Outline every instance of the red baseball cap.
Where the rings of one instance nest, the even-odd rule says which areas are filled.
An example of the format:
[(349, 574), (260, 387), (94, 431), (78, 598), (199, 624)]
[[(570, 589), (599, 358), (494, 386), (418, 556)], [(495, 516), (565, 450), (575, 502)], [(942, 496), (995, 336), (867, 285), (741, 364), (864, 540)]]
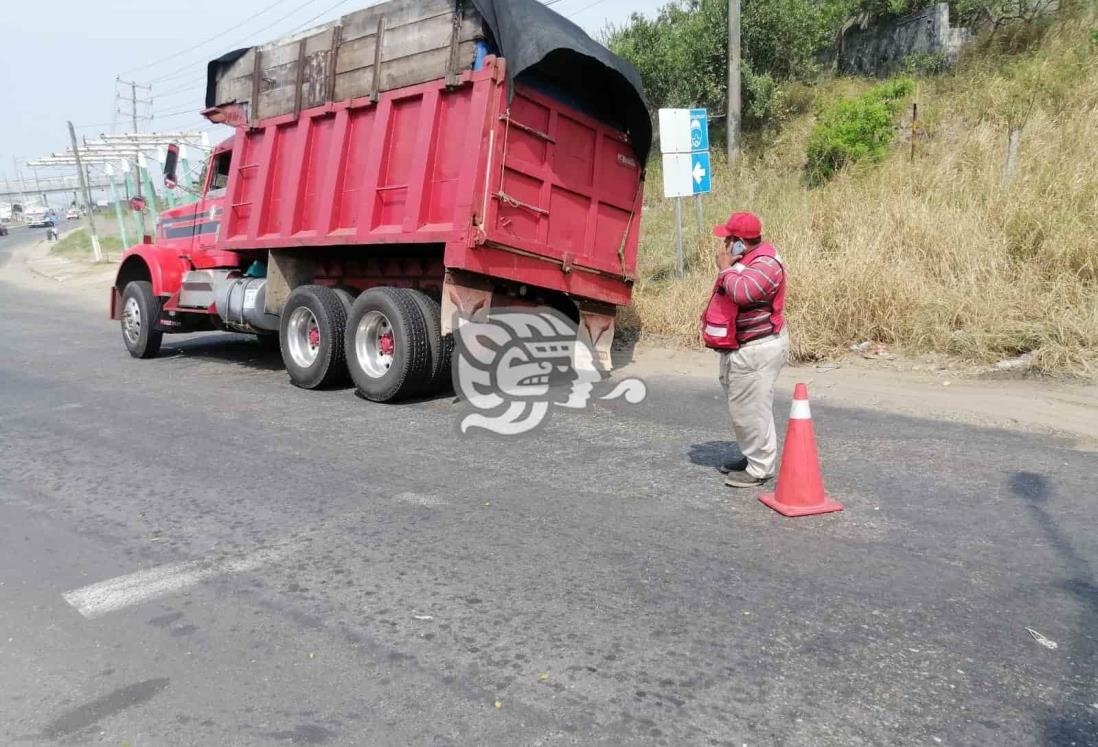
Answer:
[(714, 226), (713, 235), (720, 237), (726, 237), (733, 236), (744, 239), (757, 239), (761, 237), (762, 231), (762, 225), (760, 220), (755, 214), (748, 212), (736, 212), (731, 215), (725, 224)]

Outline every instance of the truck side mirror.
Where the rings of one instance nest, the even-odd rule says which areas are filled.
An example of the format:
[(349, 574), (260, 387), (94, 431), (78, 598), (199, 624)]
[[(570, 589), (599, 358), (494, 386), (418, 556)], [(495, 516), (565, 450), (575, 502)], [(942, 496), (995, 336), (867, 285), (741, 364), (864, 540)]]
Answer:
[(165, 184), (167, 188), (172, 189), (177, 186), (177, 169), (179, 154), (179, 147), (174, 144), (168, 145), (163, 169)]

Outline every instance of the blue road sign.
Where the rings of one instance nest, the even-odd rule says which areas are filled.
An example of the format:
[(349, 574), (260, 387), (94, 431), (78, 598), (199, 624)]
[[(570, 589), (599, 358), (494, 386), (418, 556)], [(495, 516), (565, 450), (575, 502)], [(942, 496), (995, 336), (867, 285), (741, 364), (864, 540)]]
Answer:
[(711, 190), (711, 179), (710, 156), (708, 151), (696, 152), (691, 154), (690, 169), (691, 167), (691, 183), (693, 190), (693, 194), (698, 194), (709, 193)]
[(690, 138), (692, 151), (704, 151), (709, 149), (708, 124), (708, 119), (707, 110), (703, 108), (697, 109), (690, 109), (689, 114)]

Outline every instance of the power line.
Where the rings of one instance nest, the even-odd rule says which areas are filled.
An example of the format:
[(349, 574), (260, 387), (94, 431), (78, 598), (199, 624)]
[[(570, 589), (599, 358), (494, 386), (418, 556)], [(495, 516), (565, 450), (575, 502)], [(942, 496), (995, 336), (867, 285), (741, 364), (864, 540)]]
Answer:
[(91, 129), (101, 127), (105, 127), (109, 126), (113, 127), (116, 125), (116, 121), (109, 121), (111, 122), (93, 123), (89, 124), (75, 125), (75, 129), (80, 130)]
[(340, 1), (327, 8), (293, 29), (290, 33), (294, 33), (307, 27), (307, 26), (323, 16), (350, 1), (351, 0), (340, 0)]
[(582, 8), (566, 15), (567, 18), (572, 18), (600, 4), (606, 0), (593, 0), (595, 1)]
[(199, 117), (200, 112), (193, 107), (186, 107), (188, 108), (178, 110), (173, 112), (168, 112), (161, 114), (156, 114), (150, 119), (157, 120), (168, 119), (176, 116), (180, 116), (186, 114), (192, 114)]
[(187, 83), (168, 90), (164, 92), (157, 92), (157, 98), (166, 98), (177, 94), (181, 92), (193, 90), (197, 86), (201, 85), (201, 81), (197, 79)]
[(193, 45), (189, 49), (180, 51), (153, 61), (124, 70), (122, 74), (149, 68), (179, 57), (181, 53), (190, 52), (239, 29), (259, 17), (288, 1), (289, 0), (276, 0), (275, 2), (236, 25), (224, 30)]
[[(232, 44), (234, 46), (254, 37), (254, 36), (270, 29), (299, 12), (314, 4), (315, 0), (308, 0), (308, 1), (296, 7), (288, 13), (280, 17), (271, 23), (250, 33), (243, 41)], [(181, 76), (182, 74), (193, 70), (193, 65), (189, 64), (185, 66), (169, 72), (161, 76), (153, 78), (151, 82), (155, 82), (173, 79)], [(343, 0), (343, 1), (329, 8), (306, 22), (306, 24), (310, 23), (321, 15), (350, 0)]]

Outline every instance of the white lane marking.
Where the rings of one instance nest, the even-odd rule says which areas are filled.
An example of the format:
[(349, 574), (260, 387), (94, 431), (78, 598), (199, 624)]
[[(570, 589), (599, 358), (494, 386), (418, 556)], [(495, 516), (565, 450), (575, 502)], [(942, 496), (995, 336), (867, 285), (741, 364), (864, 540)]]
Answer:
[(432, 507), (448, 505), (446, 501), (435, 495), (411, 492), (400, 492), (393, 497), (397, 500), (417, 505)]
[(794, 399), (792, 403), (790, 419), (795, 419), (811, 420), (811, 415), (809, 401), (807, 400), (800, 400)]
[(63, 598), (86, 618), (93, 619), (121, 609), (185, 590), (217, 576), (251, 571), (282, 558), (291, 553), (295, 546), (282, 546), (276, 548), (260, 550), (245, 556), (214, 561), (192, 561), (169, 564), (125, 575), (80, 588), (63, 594)]

